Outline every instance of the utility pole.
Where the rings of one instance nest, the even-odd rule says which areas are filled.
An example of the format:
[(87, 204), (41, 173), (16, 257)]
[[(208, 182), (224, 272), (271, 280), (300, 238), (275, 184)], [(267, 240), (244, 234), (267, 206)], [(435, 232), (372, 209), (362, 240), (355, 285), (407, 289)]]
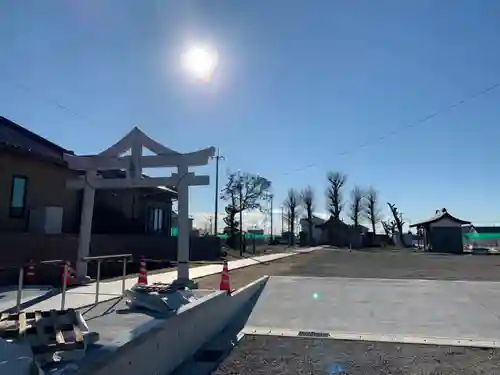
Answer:
[(215, 194), (214, 225), (214, 235), (217, 236), (218, 232), (218, 213), (219, 191), (219, 160), (225, 160), (225, 157), (219, 154), (219, 150), (217, 147), (217, 153), (216, 155), (211, 157), (211, 159), (215, 159), (216, 161), (216, 167), (215, 188)]
[(208, 217), (209, 229), (209, 233), (212, 234), (212, 228), (213, 230), (212, 224), (212, 220), (213, 220), (212, 216), (210, 216)]
[(270, 223), (271, 227), (270, 232), (270, 242), (272, 245), (273, 241), (273, 201), (274, 195), (271, 193), (266, 193), (266, 196), (265, 194), (264, 199), (270, 202)]
[(239, 217), (240, 223), (239, 222), (240, 230), (240, 242), (239, 240), (240, 248), (240, 256), (242, 256), (243, 252), (243, 239), (242, 220), (242, 212), (243, 212), (242, 208), (242, 204), (243, 198), (242, 200), (243, 185), (241, 179), (240, 173), (238, 171), (239, 189), (239, 209), (240, 209), (239, 213)]
[(285, 207), (281, 206), (281, 235), (283, 235), (284, 229), (284, 208)]
[(270, 221), (271, 229), (270, 233), (271, 239), (271, 244), (273, 244), (273, 201), (274, 195), (272, 194), (270, 194)]

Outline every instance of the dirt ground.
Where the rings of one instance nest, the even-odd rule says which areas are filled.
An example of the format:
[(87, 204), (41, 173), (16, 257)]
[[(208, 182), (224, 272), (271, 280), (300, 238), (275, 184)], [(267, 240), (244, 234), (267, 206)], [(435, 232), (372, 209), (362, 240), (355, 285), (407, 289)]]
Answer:
[(294, 268), (294, 274), (302, 276), (374, 278), (410, 279), (474, 280), (483, 281), (500, 281), (500, 256), (494, 255), (463, 255), (426, 253), (409, 249), (399, 250), (388, 250), (367, 249), (363, 250), (335, 250), (314, 252), (314, 262), (307, 263)]
[[(476, 280), (481, 281), (500, 281), (500, 256), (492, 255), (470, 255), (436, 254), (417, 252), (408, 249), (400, 250), (367, 249), (363, 250), (342, 250), (328, 249), (298, 255), (265, 264), (230, 271), (232, 288), (237, 289), (265, 275), (328, 277), (381, 278), (408, 279)], [(197, 280), (201, 288), (218, 288), (220, 280), (220, 275), (212, 275)]]

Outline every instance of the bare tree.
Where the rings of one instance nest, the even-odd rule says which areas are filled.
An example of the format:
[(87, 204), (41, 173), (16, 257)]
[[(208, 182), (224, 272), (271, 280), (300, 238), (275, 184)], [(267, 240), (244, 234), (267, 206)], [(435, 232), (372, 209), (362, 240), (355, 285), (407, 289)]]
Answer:
[(381, 221), (382, 225), (386, 235), (391, 239), (392, 239), (396, 229), (396, 223), (393, 219), (392, 221), (388, 219), (389, 220), (383, 221)]
[(328, 209), (334, 220), (339, 221), (341, 213), (343, 209), (343, 198), (342, 191), (347, 179), (347, 175), (340, 172), (329, 172), (327, 175), (329, 186), (327, 189), (327, 203)]
[(313, 244), (313, 221), (314, 199), (314, 191), (311, 186), (307, 186), (301, 193), (301, 201), (305, 211), (306, 217), (308, 224), (308, 230), (309, 234), (308, 239), (309, 245), (312, 246)]
[(359, 227), (362, 216), (365, 211), (364, 204), (364, 192), (360, 187), (356, 186), (351, 190), (351, 197), (349, 209), (349, 215), (351, 220), (353, 221), (354, 227), (357, 230)]
[(405, 223), (403, 219), (403, 217), (402, 213), (398, 211), (398, 209), (395, 205), (395, 204), (387, 202), (388, 205), (394, 218), (395, 225), (399, 233), (400, 240), (404, 247), (405, 246), (406, 246), (405, 240), (404, 238), (403, 227)]
[(295, 224), (298, 214), (299, 195), (297, 194), (296, 190), (292, 188), (288, 192), (287, 197), (285, 200), (284, 204), (287, 214), (287, 219), (289, 224), (290, 240), (290, 244), (292, 247), (295, 243)]
[(370, 221), (372, 228), (373, 235), (375, 236), (376, 232), (376, 224), (381, 221), (381, 211), (379, 205), (379, 201), (378, 192), (374, 187), (370, 187), (366, 194), (366, 218)]
[(220, 198), (229, 202), (225, 209), (227, 215), (224, 219), (226, 226), (224, 230), (228, 235), (228, 245), (232, 247), (236, 247), (235, 238), (241, 223), (236, 220), (236, 215), (246, 210), (260, 209), (262, 199), (269, 190), (271, 186), (271, 182), (265, 178), (254, 174), (246, 173), (238, 173), (230, 172), (226, 184), (222, 190)]

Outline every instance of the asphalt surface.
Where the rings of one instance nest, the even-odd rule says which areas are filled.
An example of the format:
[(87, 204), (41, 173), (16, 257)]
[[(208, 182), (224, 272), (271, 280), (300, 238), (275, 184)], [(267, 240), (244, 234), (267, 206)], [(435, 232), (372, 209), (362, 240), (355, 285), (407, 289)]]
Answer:
[[(219, 365), (213, 374), (218, 375), (252, 374), (289, 375), (303, 374), (342, 375), (416, 374), (420, 375), (485, 374), (491, 375), (500, 374), (500, 353), (498, 349), (434, 345), (409, 344), (294, 337), (285, 337), (258, 335), (246, 335), (225, 357), (218, 359)], [(232, 272), (234, 278), (239, 277), (240, 282), (264, 274), (282, 276), (373, 278), (406, 279), (455, 280), (500, 281), (500, 257), (492, 256), (433, 254), (414, 252), (410, 250), (392, 251), (367, 249), (363, 251), (335, 250), (323, 250), (292, 257), (277, 264), (263, 265), (261, 271), (246, 269)]]

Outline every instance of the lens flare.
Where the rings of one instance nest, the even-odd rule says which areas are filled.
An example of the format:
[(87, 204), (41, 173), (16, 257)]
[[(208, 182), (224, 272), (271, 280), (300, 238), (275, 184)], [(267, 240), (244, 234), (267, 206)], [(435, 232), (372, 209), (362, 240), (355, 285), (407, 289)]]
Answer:
[(218, 54), (216, 50), (207, 47), (193, 46), (186, 51), (182, 56), (182, 63), (187, 72), (195, 78), (206, 82), (210, 82), (218, 65)]

